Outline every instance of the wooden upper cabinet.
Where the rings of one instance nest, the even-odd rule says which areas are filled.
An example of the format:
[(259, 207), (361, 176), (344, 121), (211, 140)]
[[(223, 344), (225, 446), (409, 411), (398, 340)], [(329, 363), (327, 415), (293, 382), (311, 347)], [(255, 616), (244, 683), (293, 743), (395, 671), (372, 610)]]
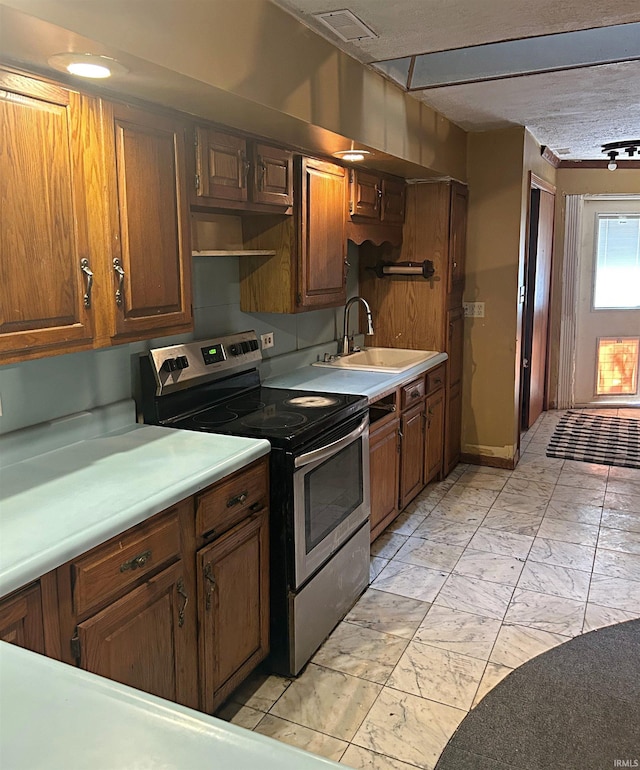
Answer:
[(294, 217), (259, 215), (243, 217), (243, 232), (246, 249), (276, 251), (273, 257), (244, 257), (240, 262), (241, 309), (246, 312), (267, 312), (292, 313), (342, 305), (346, 300), (346, 243), (347, 181), (345, 169), (333, 163), (305, 157), (296, 157), (294, 165), (296, 184)]
[(91, 272), (95, 267), (94, 255), (90, 251), (87, 228), (91, 212), (87, 211), (83, 167), (96, 161), (89, 153), (85, 157), (76, 139), (82, 135), (83, 113), (95, 110), (96, 102), (59, 87), (0, 70), (0, 364), (28, 356), (90, 347), (93, 333), (92, 309), (93, 299), (88, 293)]
[(345, 169), (332, 163), (310, 158), (302, 158), (300, 164), (300, 188), (298, 224), (299, 228), (298, 247), (299, 252), (298, 305), (309, 309), (343, 304), (346, 300), (346, 231), (347, 181)]
[(376, 221), (380, 221), (380, 207), (382, 192), (379, 176), (373, 173), (352, 169), (350, 172), (350, 212), (351, 216)]
[(382, 193), (381, 198), (382, 202), (380, 216), (382, 222), (389, 224), (402, 224), (404, 220), (405, 192), (405, 185), (403, 181), (383, 178), (381, 184), (381, 189)]
[(381, 223), (395, 225), (401, 225), (404, 221), (404, 181), (400, 179), (393, 179), (384, 177), (374, 172), (357, 169), (351, 169), (349, 173), (350, 179), (350, 215), (354, 222)]
[(195, 131), (195, 182), (191, 202), (194, 207), (201, 208), (252, 210), (289, 210), (293, 202), (293, 152), (205, 126), (196, 126)]
[(205, 127), (196, 127), (196, 203), (204, 203), (208, 201), (239, 201), (244, 202), (248, 201), (247, 186), (249, 167), (249, 160), (247, 154), (247, 143), (244, 138)]
[(260, 143), (254, 143), (252, 150), (252, 162), (253, 170), (251, 198), (256, 203), (272, 204), (289, 207), (293, 204), (293, 156), (292, 152)]
[(120, 104), (106, 104), (105, 111), (107, 126), (112, 129), (113, 145), (107, 148), (110, 199), (111, 249), (106, 267), (109, 273), (110, 295), (108, 303), (112, 320), (110, 332), (112, 337), (144, 337), (160, 331), (164, 333), (186, 331), (192, 327), (189, 214), (186, 193), (185, 162), (185, 126), (179, 119)]
[(449, 223), (449, 274), (448, 291), (450, 292), (459, 287), (461, 291), (464, 280), (465, 268), (466, 236), (467, 210), (468, 191), (465, 185), (452, 181), (451, 188)]

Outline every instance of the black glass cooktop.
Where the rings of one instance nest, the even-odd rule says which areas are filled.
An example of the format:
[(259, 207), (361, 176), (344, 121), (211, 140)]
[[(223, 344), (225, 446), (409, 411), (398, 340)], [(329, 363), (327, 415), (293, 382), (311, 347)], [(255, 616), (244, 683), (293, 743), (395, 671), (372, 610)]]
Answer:
[(309, 392), (265, 387), (259, 387), (173, 422), (172, 426), (187, 429), (269, 439), (273, 445), (284, 447), (303, 442), (320, 432), (334, 427), (342, 420), (367, 407), (367, 398), (357, 395)]

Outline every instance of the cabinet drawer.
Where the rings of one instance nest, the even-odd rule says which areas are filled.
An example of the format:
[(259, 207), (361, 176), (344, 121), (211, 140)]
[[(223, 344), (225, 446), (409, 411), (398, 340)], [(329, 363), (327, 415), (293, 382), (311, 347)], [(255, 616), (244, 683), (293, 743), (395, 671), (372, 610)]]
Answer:
[(265, 461), (250, 469), (222, 482), (206, 492), (198, 496), (196, 507), (196, 536), (212, 537), (224, 532), (250, 514), (266, 506), (268, 489), (268, 467)]
[(95, 549), (72, 563), (72, 573), (75, 577), (73, 592), (73, 601), (76, 614), (80, 616), (107, 600), (118, 595), (147, 575), (154, 572), (159, 567), (179, 557), (180, 549), (180, 532), (179, 523), (175, 512), (171, 512), (158, 521), (137, 527)]
[(402, 411), (417, 403), (422, 398), (425, 396), (425, 380), (424, 376), (421, 376), (404, 385), (401, 389), (401, 407)]
[(442, 364), (431, 371), (427, 372), (426, 379), (426, 393), (430, 394), (444, 387), (445, 381), (445, 369)]

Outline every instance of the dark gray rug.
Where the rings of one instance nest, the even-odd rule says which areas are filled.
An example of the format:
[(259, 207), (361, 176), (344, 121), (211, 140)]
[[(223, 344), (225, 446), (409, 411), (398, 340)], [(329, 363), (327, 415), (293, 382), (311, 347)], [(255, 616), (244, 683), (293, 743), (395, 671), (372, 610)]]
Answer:
[(569, 411), (560, 419), (547, 448), (546, 455), (552, 457), (633, 468), (640, 468), (640, 420), (588, 413), (583, 411)]
[(573, 639), (531, 660), (507, 676), (468, 714), (448, 743), (435, 770), (607, 770), (615, 768), (640, 768), (640, 619), (598, 630)]

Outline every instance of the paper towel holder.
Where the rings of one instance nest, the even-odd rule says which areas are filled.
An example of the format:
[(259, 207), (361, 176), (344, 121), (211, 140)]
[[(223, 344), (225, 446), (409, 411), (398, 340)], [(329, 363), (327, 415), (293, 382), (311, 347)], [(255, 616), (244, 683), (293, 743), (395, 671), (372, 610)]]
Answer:
[(397, 275), (398, 276), (420, 276), (426, 279), (432, 279), (435, 273), (433, 261), (428, 259), (421, 262), (401, 262), (397, 263), (389, 262), (380, 262), (374, 267), (367, 268), (373, 271), (380, 278)]

